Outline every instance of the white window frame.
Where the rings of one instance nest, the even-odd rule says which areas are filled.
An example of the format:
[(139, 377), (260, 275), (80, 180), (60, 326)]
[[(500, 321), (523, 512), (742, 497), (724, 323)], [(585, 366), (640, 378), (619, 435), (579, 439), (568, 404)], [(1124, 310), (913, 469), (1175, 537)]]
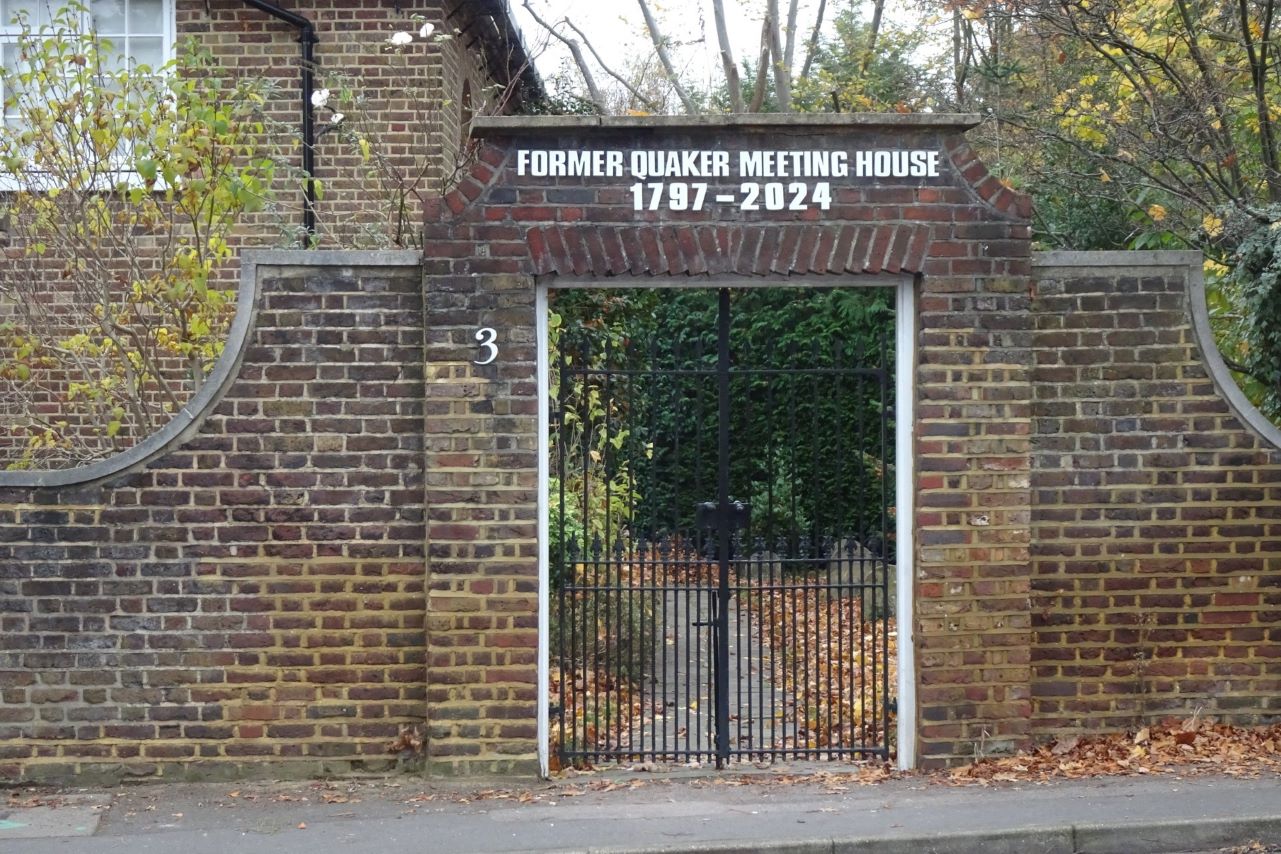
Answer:
[[(176, 0), (160, 0), (163, 18), (162, 25), (158, 33), (148, 33), (146, 37), (161, 37), (162, 43), (161, 66), (174, 58), (177, 38), (176, 29)], [(21, 36), (21, 29), (14, 25), (11, 13), (3, 11), (0, 6), (0, 44), (15, 44)], [(15, 4), (28, 9), (44, 7), (51, 15), (66, 4), (60, 0), (15, 0)], [(92, 27), (92, 0), (83, 0), (89, 8), (86, 14), (85, 29)], [(104, 36), (117, 48), (123, 47), (118, 42), (121, 34)], [(115, 0), (125, 5), (125, 19), (128, 19), (128, 5), (132, 0)], [(131, 38), (130, 34), (124, 33), (123, 38)]]
[[(159, 68), (176, 57), (177, 36), (176, 31), (176, 0), (160, 0), (163, 19), (159, 35), (162, 41)], [(0, 45), (17, 44), (22, 35), (22, 30), (12, 22), (12, 15), (0, 10)], [(66, 3), (61, 0), (15, 0), (15, 4), (29, 10), (42, 5), (49, 13), (49, 17)], [(23, 189), (24, 183), (10, 173), (0, 173), (0, 192), (11, 192)], [(117, 42), (121, 38), (130, 39), (129, 33), (103, 36), (93, 29), (95, 36), (111, 42), (114, 48), (122, 48)], [(84, 29), (87, 33), (92, 26), (92, 0), (82, 0), (89, 8), (85, 13)], [(5, 113), (3, 101), (5, 96), (3, 85), (0, 83), (0, 123), (11, 121)], [(127, 30), (128, 4), (133, 0), (116, 0), (125, 6), (124, 13)], [(120, 177), (137, 175), (131, 170), (121, 170)], [(150, 32), (141, 37), (154, 38), (156, 34)]]

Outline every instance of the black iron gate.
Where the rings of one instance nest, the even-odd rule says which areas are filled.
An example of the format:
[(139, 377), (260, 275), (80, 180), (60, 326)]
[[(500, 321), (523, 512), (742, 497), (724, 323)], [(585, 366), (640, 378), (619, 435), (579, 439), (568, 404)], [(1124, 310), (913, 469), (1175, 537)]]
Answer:
[(888, 756), (893, 720), (893, 513), (892, 316), (885, 290), (724, 289), (717, 291), (560, 292), (552, 302), (551, 539), (553, 737), (562, 763), (639, 760), (701, 761), (787, 757)]

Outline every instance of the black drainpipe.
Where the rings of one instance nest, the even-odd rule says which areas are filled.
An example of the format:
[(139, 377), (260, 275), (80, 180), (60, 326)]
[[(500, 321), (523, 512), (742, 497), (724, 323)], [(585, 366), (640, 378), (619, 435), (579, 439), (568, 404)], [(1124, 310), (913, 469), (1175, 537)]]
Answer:
[(311, 100), (314, 82), (313, 47), (318, 41), (313, 24), (307, 18), (264, 0), (242, 0), (245, 4), (293, 26), (298, 29), (301, 48), (301, 73), (302, 165), (304, 176), (304, 246), (308, 246), (316, 230), (314, 173), (315, 165), (315, 143), (314, 110)]

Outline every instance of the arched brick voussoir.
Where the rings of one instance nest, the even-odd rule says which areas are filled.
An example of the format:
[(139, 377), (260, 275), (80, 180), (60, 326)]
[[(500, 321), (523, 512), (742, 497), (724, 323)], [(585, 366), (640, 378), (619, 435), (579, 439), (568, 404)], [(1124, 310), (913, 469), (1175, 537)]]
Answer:
[(612, 276), (697, 276), (729, 273), (750, 276), (779, 275), (832, 275), (921, 272), (930, 242), (931, 226), (923, 224), (674, 224), (608, 225), (552, 224), (532, 226), (525, 232), (534, 274), (583, 275), (589, 271)]
[(947, 154), (963, 180), (973, 191), (978, 198), (997, 211), (1014, 218), (1025, 220), (1031, 218), (1033, 205), (1031, 197), (1008, 186), (992, 174), (967, 142), (959, 138), (946, 147)]
[(457, 184), (443, 195), (428, 197), (424, 202), (424, 220), (427, 225), (458, 218), (496, 181), (506, 157), (506, 151), (492, 144), (484, 144), (476, 153), (475, 159), (469, 168), (459, 176)]

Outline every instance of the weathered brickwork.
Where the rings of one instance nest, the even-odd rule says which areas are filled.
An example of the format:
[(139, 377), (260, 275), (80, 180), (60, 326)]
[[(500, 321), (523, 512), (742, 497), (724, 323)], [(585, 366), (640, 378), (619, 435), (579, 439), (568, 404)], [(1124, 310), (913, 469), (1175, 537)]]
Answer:
[[(474, 113), (514, 110), (529, 93), (528, 78), (518, 74), (524, 54), (499, 7), (438, 0), (407, 6), (378, 0), (317, 0), (302, 4), (283, 4), (315, 25), (314, 86), (332, 88), (330, 108), (316, 110), (315, 176), (319, 184), (314, 245), (323, 248), (419, 247), (422, 198), (442, 192), (471, 154), (461, 146), (465, 91)], [(274, 197), (262, 213), (246, 215), (230, 237), (233, 247), (297, 247), (303, 238), (304, 200), (301, 188), (301, 59), (298, 29), (238, 0), (175, 0), (175, 27), (179, 42), (191, 37), (231, 74), (271, 82), (263, 142), (280, 162)], [(32, 408), (44, 419), (68, 422), (63, 432), (84, 446), (83, 456), (131, 446), (149, 431), (128, 414), (115, 437), (104, 437), (100, 408), (67, 399), (66, 385), (84, 379), (37, 368), (32, 382), (30, 407), (9, 399), (0, 401), (0, 468), (20, 459), (29, 442)], [(57, 321), (64, 259), (49, 256), (25, 275), (44, 281), (42, 295), (49, 317), (39, 327), (72, 335), (84, 324), (73, 320), (63, 329)], [(165, 240), (139, 238), (129, 259), (120, 258), (120, 276), (137, 275)], [(175, 358), (160, 363), (177, 401), (186, 401), (192, 390), (187, 363)], [(215, 274), (223, 286), (235, 289), (239, 263), (234, 257)], [(386, 40), (397, 31), (413, 32), (414, 43), (393, 52)], [(75, 457), (57, 453), (52, 463), (36, 454), (34, 466), (67, 467)], [(417, 15), (433, 25), (441, 39), (419, 39)], [(356, 137), (367, 139), (375, 158), (363, 159)], [(158, 392), (149, 396), (158, 410), (171, 400)], [(347, 115), (341, 126), (330, 125), (336, 109)], [(5, 315), (4, 295), (0, 293), (0, 318)], [(105, 249), (119, 248), (108, 239)]]
[(263, 270), (257, 322), (237, 380), (196, 435), (143, 469), (75, 490), (7, 489), (0, 499), (0, 779), (65, 779), (75, 773), (232, 775), (250, 772), (250, 763), (275, 759), (274, 774), (296, 761), (301, 772), (389, 766), (388, 746), (403, 730), (421, 727), (423, 710), (424, 608), (422, 301), (418, 267), (351, 269), (324, 267)]
[(1277, 719), (1281, 708), (1281, 454), (1242, 427), (1210, 381), (1193, 336), (1187, 302), (1187, 264), (1119, 267), (1113, 256), (1111, 266), (1047, 266), (1037, 270), (1033, 504), (1033, 715), (1038, 736), (1090, 728), (1125, 729), (1159, 717), (1200, 712), (1246, 723)]
[[(444, 190), (462, 154), (459, 146), (464, 84), (471, 93), (476, 113), (507, 110), (520, 101), (486, 64), (483, 41), (506, 25), (477, 4), (435, 1), (400, 5), (379, 0), (313, 0), (287, 8), (313, 22), (317, 40), (314, 46), (315, 86), (331, 88), (333, 110), (317, 109), (316, 176), (324, 188), (317, 205), (318, 245), (324, 248), (369, 248), (418, 245), (419, 198)], [(179, 39), (193, 35), (220, 63), (239, 74), (269, 79), (276, 89), (268, 110), (278, 125), (269, 129), (276, 145), (289, 142), (281, 134), (300, 140), (300, 52), (297, 29), (237, 0), (177, 0), (176, 26)], [(301, 228), (303, 200), (296, 180), (280, 186), (282, 210), (254, 220), (242, 231), (248, 245), (291, 245), (286, 232)], [(363, 161), (358, 145), (340, 129), (325, 130), (334, 110), (344, 111), (346, 128), (368, 140), (380, 161)], [(389, 194), (399, 180), (408, 186), (407, 231), (395, 229)], [(431, 23), (445, 40), (420, 40), (416, 15)], [(387, 40), (397, 30), (415, 34), (413, 44), (392, 51)], [(294, 168), (301, 168), (301, 145), (283, 146)], [(387, 173), (398, 175), (396, 181), (378, 177)]]
[[(539, 471), (538, 285), (716, 286), (766, 282), (827, 285), (915, 285), (914, 560), (914, 628), (917, 751), (922, 765), (942, 765), (1083, 728), (1125, 728), (1150, 718), (1198, 710), (1242, 722), (1278, 717), (1281, 595), (1281, 453), (1239, 423), (1208, 376), (1189, 325), (1187, 256), (1030, 256), (1027, 200), (992, 179), (964, 142), (962, 121), (935, 117), (852, 117), (682, 121), (654, 130), (630, 120), (481, 120), (479, 157), (455, 190), (429, 203), (424, 254), (354, 262), (350, 255), (293, 253), (266, 266), (249, 345), (230, 389), (195, 433), (146, 466), (85, 488), (0, 490), (0, 779), (65, 779), (79, 772), (200, 776), (391, 767), (390, 745), (421, 746), (425, 766), (435, 773), (529, 775), (538, 769)], [(745, 211), (735, 204), (688, 212), (634, 210), (628, 178), (537, 178), (516, 174), (516, 149), (923, 149), (943, 152), (937, 178), (834, 180), (831, 210)], [(480, 366), (477, 332), (493, 328), (498, 357)], [(711, 180), (708, 195), (739, 192), (737, 178)]]
[[(693, 287), (768, 276), (820, 284), (872, 282), (859, 274), (919, 275), (918, 469), (920, 746), (928, 763), (972, 754), (977, 744), (1018, 743), (1030, 735), (1029, 507), (1032, 325), (1030, 311), (1028, 202), (993, 179), (964, 142), (962, 126), (942, 120), (804, 126), (793, 116), (792, 125), (697, 123), (667, 127), (657, 136), (627, 120), (604, 120), (596, 129), (548, 121), (489, 121), (479, 162), (430, 217), (425, 235), (427, 291), (460, 293), (440, 319), (429, 319), (429, 357), (442, 384), (431, 391), (451, 401), (451, 414), (502, 402), (504, 393), (533, 394), (533, 369), (523, 361), (532, 331), (534, 276), (573, 276), (611, 284), (623, 276), (636, 285), (674, 277)], [(431, 549), (448, 550), (449, 572), (431, 574), (431, 602), (448, 598), (449, 608), (431, 608), (428, 671), (433, 762), (466, 770), (506, 767), (509, 751), (534, 757), (536, 569), (533, 518), (500, 539), (516, 537), (520, 560), (480, 551), (485, 531), (473, 506), (434, 501), (429, 487)], [(920, 149), (944, 151), (940, 178), (837, 180), (831, 210), (752, 212), (725, 205), (698, 212), (632, 210), (631, 180), (518, 177), (515, 148), (626, 149), (637, 147), (670, 149)], [(533, 459), (503, 430), (472, 437), (476, 417), (455, 429), (455, 447), (475, 454), (452, 463), (478, 466), (459, 485), (485, 486), (495, 460), (519, 450), (518, 465), (532, 476)], [(475, 357), (475, 329), (500, 328), (518, 353), (493, 383), (466, 362)], [(525, 632), (503, 636), (504, 649), (493, 659), (490, 636), (476, 631), (496, 618)], [(709, 182), (708, 197), (740, 191), (737, 177)], [(496, 601), (488, 595), (494, 573), (501, 572), (510, 594)], [(428, 472), (442, 465), (429, 434)], [(518, 701), (495, 716), (491, 706), (500, 698)], [(485, 288), (485, 281), (502, 281), (504, 292)], [(536, 411), (532, 397), (525, 417), (531, 425)]]
[[(426, 494), (429, 550), (427, 714), (431, 770), (446, 773), (536, 773), (537, 651), (538, 636), (537, 467), (538, 400), (534, 330), (534, 292), (527, 277), (496, 275), (432, 277), (427, 286), (427, 372)], [(500, 358), (488, 366), (475, 366), (477, 319), (502, 330)]]

